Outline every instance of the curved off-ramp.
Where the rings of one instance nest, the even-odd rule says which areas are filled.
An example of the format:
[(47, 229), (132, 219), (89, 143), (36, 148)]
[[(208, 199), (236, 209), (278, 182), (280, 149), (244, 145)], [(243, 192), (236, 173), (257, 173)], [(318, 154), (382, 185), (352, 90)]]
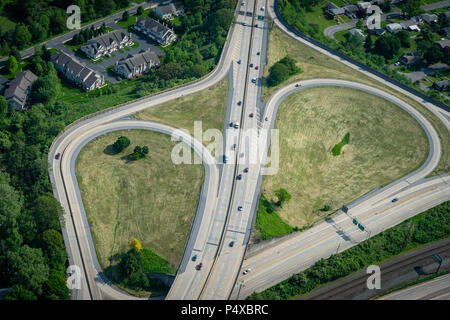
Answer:
[[(98, 262), (83, 204), (75, 173), (75, 165), (78, 154), (85, 145), (97, 137), (113, 131), (134, 129), (154, 131), (170, 135), (174, 141), (182, 141), (190, 146), (201, 158), (205, 166), (205, 179), (199, 201), (198, 210), (195, 216), (192, 229), (195, 236), (190, 239), (197, 239), (196, 233), (201, 232), (201, 226), (209, 224), (215, 203), (215, 197), (219, 181), (219, 173), (214, 156), (210, 152), (203, 144), (184, 131), (159, 123), (131, 120), (121, 120), (99, 125), (76, 136), (61, 152), (61, 157), (59, 161), (54, 160), (54, 172), (55, 180), (61, 182), (64, 187), (64, 194), (59, 194), (61, 202), (65, 208), (65, 227), (70, 230), (69, 234), (75, 234), (68, 241), (71, 253), (78, 252), (73, 247), (81, 246), (82, 257), (71, 256), (71, 260), (79, 259), (83, 268), (82, 279), (82, 291), (75, 290), (82, 295), (76, 298), (86, 299), (90, 297), (94, 299), (137, 299), (121, 290), (111, 284), (104, 275)], [(189, 240), (186, 246), (191, 245)]]
[[(340, 211), (327, 221), (321, 221), (307, 231), (296, 234), (258, 253), (245, 258), (241, 271), (251, 268), (252, 272), (244, 276), (241, 272), (231, 296), (232, 299), (242, 299), (256, 291), (261, 291), (312, 265), (321, 258), (326, 258), (337, 251), (342, 251), (410, 217), (450, 198), (449, 176), (424, 179), (439, 163), (441, 155), (441, 142), (438, 134), (429, 121), (417, 110), (402, 100), (391, 94), (377, 88), (351, 81), (336, 79), (311, 79), (299, 81), (294, 84), (290, 84), (275, 92), (267, 104), (264, 116), (269, 119), (262, 127), (267, 130), (273, 128), (278, 108), (287, 96), (298, 91), (313, 87), (334, 86), (351, 88), (379, 96), (393, 103), (407, 112), (421, 125), (427, 136), (429, 145), (429, 154), (422, 166), (413, 172), (386, 186), (372, 192), (348, 205), (348, 215)], [(367, 227), (367, 234), (359, 231), (352, 223), (350, 217), (356, 218)], [(270, 141), (267, 141), (264, 153), (262, 157), (266, 156)], [(400, 199), (396, 204), (390, 201), (396, 196)]]

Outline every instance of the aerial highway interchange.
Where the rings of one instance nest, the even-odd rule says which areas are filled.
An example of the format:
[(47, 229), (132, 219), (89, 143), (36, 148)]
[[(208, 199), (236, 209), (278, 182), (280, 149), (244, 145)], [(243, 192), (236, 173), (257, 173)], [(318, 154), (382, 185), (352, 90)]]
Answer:
[[(122, 105), (77, 121), (56, 138), (49, 153), (50, 175), (54, 188), (54, 194), (64, 208), (65, 225), (63, 233), (71, 264), (81, 267), (81, 288), (73, 290), (73, 298), (83, 300), (120, 299), (137, 299), (113, 285), (104, 275), (98, 262), (75, 173), (75, 164), (79, 151), (90, 141), (108, 132), (126, 129), (152, 130), (172, 135), (189, 145), (203, 158), (206, 175), (197, 210), (185, 250), (167, 299), (206, 299), (211, 300), (244, 299), (253, 292), (263, 290), (312, 265), (321, 258), (325, 258), (338, 251), (342, 251), (370, 237), (450, 198), (449, 174), (426, 178), (438, 166), (442, 151), (440, 137), (431, 123), (417, 110), (399, 98), (378, 88), (346, 80), (317, 78), (286, 85), (273, 94), (265, 106), (260, 103), (261, 83), (266, 56), (270, 17), (275, 25), (292, 38), (355, 69), (384, 84), (385, 80), (317, 46), (294, 33), (280, 21), (274, 8), (274, 0), (251, 0), (238, 3), (235, 14), (235, 22), (230, 29), (219, 63), (211, 73), (198, 81)], [(318, 86), (346, 87), (367, 92), (390, 101), (407, 112), (421, 125), (427, 136), (429, 144), (428, 158), (422, 166), (410, 174), (347, 205), (347, 213), (341, 210), (330, 219), (318, 223), (307, 231), (297, 233), (245, 259), (246, 249), (256, 214), (265, 161), (271, 140), (262, 133), (274, 127), (278, 106), (289, 95), (300, 90)], [(135, 120), (129, 116), (145, 109), (210, 87), (229, 75), (231, 80), (232, 92), (224, 125), (224, 150), (218, 161), (201, 142), (175, 128), (159, 123)], [(449, 128), (449, 112), (393, 84), (387, 84), (392, 88), (417, 101), (433, 113)], [(248, 163), (249, 144), (264, 146), (257, 150), (256, 162)], [(362, 232), (351, 223), (354, 216), (366, 226), (366, 232)], [(243, 131), (255, 132), (248, 140)], [(265, 15), (265, 21), (257, 21), (257, 15)], [(196, 267), (200, 260), (203, 266), (199, 271)], [(62, 156), (58, 162), (55, 157), (59, 152)], [(198, 256), (197, 261), (191, 261), (194, 255)], [(392, 198), (400, 199), (393, 204)]]

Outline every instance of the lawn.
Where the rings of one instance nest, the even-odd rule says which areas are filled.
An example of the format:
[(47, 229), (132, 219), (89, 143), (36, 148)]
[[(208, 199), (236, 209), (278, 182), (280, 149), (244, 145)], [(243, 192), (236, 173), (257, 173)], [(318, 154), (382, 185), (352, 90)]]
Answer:
[(202, 125), (203, 131), (212, 128), (217, 129), (223, 132), (228, 95), (228, 79), (226, 78), (213, 86), (199, 92), (182, 97), (153, 107), (136, 114), (137, 119), (161, 122), (178, 128), (187, 129), (192, 135), (194, 132), (194, 121), (202, 121)]
[(398, 97), (407, 102), (425, 115), (427, 119), (431, 122), (436, 129), (441, 139), (442, 155), (439, 165), (431, 175), (442, 174), (448, 172), (450, 164), (450, 154), (449, 150), (450, 142), (450, 136), (446, 128), (441, 121), (419, 103), (388, 87), (368, 77), (362, 73), (347, 66), (312, 49), (294, 40), (275, 27), (269, 33), (268, 63), (264, 69), (264, 77), (268, 77), (269, 69), (273, 64), (281, 59), (287, 54), (297, 60), (297, 64), (304, 72), (293, 76), (283, 83), (277, 86), (269, 88), (264, 85), (262, 91), (264, 96), (263, 100), (267, 101), (272, 93), (281, 87), (298, 80), (315, 78), (319, 77), (352, 80), (382, 89)]
[[(347, 88), (325, 87), (306, 89), (288, 96), (280, 106), (277, 116), (276, 126), (280, 131), (280, 166), (277, 175), (264, 177), (262, 188), (269, 201), (276, 202), (275, 189), (284, 188), (292, 195), (292, 199), (281, 208), (277, 208), (277, 212), (282, 219), (291, 226), (301, 228), (309, 225), (321, 219), (341, 206), (357, 199), (374, 188), (383, 186), (403, 176), (417, 168), (426, 160), (428, 153), (428, 141), (422, 128), (409, 114), (388, 101), (361, 91)], [(343, 147), (339, 156), (333, 156), (332, 148), (344, 138), (348, 132), (350, 136), (349, 143)], [(325, 211), (319, 210), (330, 204), (331, 210)]]
[[(115, 131), (92, 141), (81, 151), (76, 164), (78, 181), (91, 230), (98, 258), (102, 267), (106, 268), (111, 265), (111, 257), (129, 250), (128, 243), (135, 237), (142, 243), (143, 247), (151, 250), (164, 260), (158, 258), (152, 263), (146, 260), (145, 264), (154, 272), (155, 266), (164, 271), (170, 270), (174, 271), (179, 264), (197, 207), (199, 193), (204, 179), (204, 165), (174, 165), (170, 159), (172, 148), (177, 143), (171, 141), (170, 136), (146, 130)], [(147, 145), (150, 151), (147, 158), (129, 162), (125, 159), (132, 151), (136, 145)], [(127, 136), (131, 141), (130, 146), (118, 155), (111, 152), (111, 146), (121, 134)], [(163, 260), (169, 261), (169, 265), (164, 266)]]

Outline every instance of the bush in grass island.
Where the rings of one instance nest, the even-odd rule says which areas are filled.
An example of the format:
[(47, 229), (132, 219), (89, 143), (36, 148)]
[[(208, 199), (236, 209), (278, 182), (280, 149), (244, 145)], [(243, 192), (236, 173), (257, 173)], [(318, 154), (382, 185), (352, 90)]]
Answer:
[(342, 140), (342, 141), (335, 145), (332, 150), (333, 156), (336, 156), (341, 154), (341, 150), (343, 146), (347, 145), (349, 142), (350, 135), (351, 134), (347, 133)]

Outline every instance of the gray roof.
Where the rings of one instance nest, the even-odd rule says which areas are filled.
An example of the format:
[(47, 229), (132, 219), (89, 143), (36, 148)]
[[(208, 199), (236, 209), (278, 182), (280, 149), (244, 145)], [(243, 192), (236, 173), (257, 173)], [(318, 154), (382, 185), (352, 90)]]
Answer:
[(434, 42), (437, 44), (443, 49), (447, 47), (450, 47), (450, 40), (448, 39), (443, 39), (445, 40), (441, 40)]
[(335, 9), (329, 9), (328, 11), (334, 15), (341, 15), (345, 14), (345, 10), (342, 8), (339, 8)]
[(88, 87), (91, 87), (99, 78), (93, 71), (90, 75), (90, 76), (82, 83)]
[(411, 20), (407, 20), (400, 23), (400, 24), (403, 28), (407, 28), (413, 25), (417, 25), (417, 22)]
[(163, 39), (167, 33), (170, 32), (172, 33), (172, 30), (166, 26), (155, 20), (151, 18), (142, 18), (142, 17), (138, 20), (137, 24), (140, 25), (156, 34), (159, 34)]
[(160, 65), (160, 61), (158, 57), (153, 51), (147, 50), (148, 51), (131, 56), (118, 62), (118, 65), (124, 65), (131, 72), (132, 72), (134, 68), (140, 66), (144, 64), (150, 63), (154, 65)]
[(158, 8), (162, 13), (163, 14), (172, 14), (173, 12), (173, 7), (170, 5), (165, 5), (163, 6), (159, 6)]
[(433, 14), (423, 13), (425, 14), (421, 14), (420, 17), (426, 22), (430, 22), (434, 21), (438, 19), (437, 15)]
[(344, 5), (342, 8), (346, 11), (351, 13), (356, 12), (359, 10), (357, 6), (355, 5), (350, 4), (348, 5)]
[(11, 81), (9, 87), (5, 91), (5, 98), (8, 100), (13, 99), (19, 102), (23, 105), (27, 97), (27, 92), (31, 85), (36, 81), (38, 77), (28, 70), (22, 71), (17, 73), (15, 78)]
[(88, 44), (96, 44), (98, 48), (99, 45), (103, 45), (106, 47), (110, 46), (110, 45), (116, 41), (116, 42), (121, 43), (126, 37), (130, 37), (128, 32), (121, 30), (116, 30), (100, 36), (99, 36), (88, 41)]
[[(97, 73), (91, 69), (83, 65), (71, 57), (62, 52), (56, 53), (51, 56), (51, 60), (57, 65), (64, 68), (66, 73), (67, 72), (71, 74), (82, 81), (83, 84), (89, 87), (93, 84), (98, 77)], [(92, 83), (92, 76), (94, 76), (94, 80)]]

